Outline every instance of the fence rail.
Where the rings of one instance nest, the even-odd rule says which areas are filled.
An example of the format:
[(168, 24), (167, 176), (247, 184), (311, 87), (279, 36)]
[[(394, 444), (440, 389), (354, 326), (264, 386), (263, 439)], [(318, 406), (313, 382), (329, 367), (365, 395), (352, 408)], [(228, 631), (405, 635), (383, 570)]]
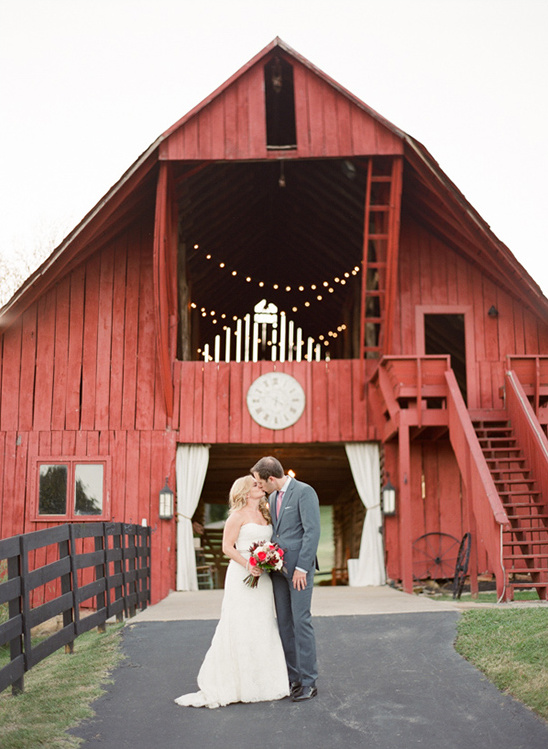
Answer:
[[(66, 524), (0, 540), (0, 563), (6, 562), (7, 579), (0, 578), (0, 606), (7, 605), (9, 618), (0, 625), (0, 648), (9, 645), (10, 660), (0, 671), (0, 692), (11, 685), (14, 695), (24, 689), (24, 673), (62, 646), (70, 653), (77, 636), (95, 627), (102, 629), (109, 618), (116, 616), (118, 621), (134, 615), (138, 608), (144, 609), (150, 601), (150, 528), (119, 523)], [(32, 642), (32, 629), (62, 615), (61, 628), (37, 644)], [(82, 616), (83, 603), (92, 613)]]

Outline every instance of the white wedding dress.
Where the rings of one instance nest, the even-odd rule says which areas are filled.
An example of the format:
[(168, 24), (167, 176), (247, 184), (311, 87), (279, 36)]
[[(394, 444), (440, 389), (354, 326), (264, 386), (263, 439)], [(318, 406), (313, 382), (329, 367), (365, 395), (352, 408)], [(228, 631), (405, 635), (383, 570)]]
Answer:
[[(288, 674), (276, 620), (271, 578), (269, 573), (262, 573), (256, 588), (251, 588), (243, 582), (248, 573), (243, 566), (231, 559), (227, 570), (221, 614), (212, 642), (201, 667), (197, 680), (200, 691), (183, 695), (175, 700), (178, 705), (185, 706), (214, 708), (237, 702), (253, 702), (279, 700), (289, 694)], [(245, 558), (250, 558), (249, 547), (254, 542), (269, 541), (272, 535), (272, 525), (264, 526), (254, 523), (247, 523), (242, 526), (235, 546)]]

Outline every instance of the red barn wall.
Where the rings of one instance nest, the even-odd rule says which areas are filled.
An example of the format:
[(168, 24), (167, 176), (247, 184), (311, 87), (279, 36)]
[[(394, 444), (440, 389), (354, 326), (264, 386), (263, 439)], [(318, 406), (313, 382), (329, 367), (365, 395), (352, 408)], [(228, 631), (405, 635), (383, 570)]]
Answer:
[[(171, 134), (160, 146), (160, 158), (168, 160), (188, 160), (205, 159), (218, 160), (280, 158), (280, 150), (267, 150), (264, 90), (264, 69), (266, 58), (259, 64), (251, 67), (198, 111), (173, 128)], [(297, 148), (283, 151), (283, 158), (317, 158), (359, 155), (380, 155), (401, 154), (404, 148), (400, 138), (301, 63), (288, 58), (294, 69), (295, 113)]]
[[(317, 362), (296, 362), (274, 363), (266, 361), (242, 363), (175, 362), (175, 412), (172, 426), (177, 432), (179, 443), (272, 444), (297, 444), (301, 443), (365, 441), (379, 439), (381, 423), (380, 415), (372, 413), (366, 394), (366, 380), (373, 372), (376, 365), (374, 361), (364, 362), (357, 360), (334, 360)], [(307, 404), (305, 412), (296, 424), (286, 429), (275, 431), (262, 427), (252, 419), (246, 405), (246, 394), (252, 382), (261, 375), (274, 370), (292, 375), (303, 387)], [(207, 407), (215, 402), (216, 408)]]
[[(452, 447), (448, 439), (442, 439), (437, 441), (416, 441), (411, 443), (411, 473), (409, 478), (412, 496), (412, 514), (411, 541), (415, 544), (425, 533), (446, 534), (453, 537), (456, 545), (451, 549), (453, 569), (455, 564), (458, 544), (468, 527), (463, 484)], [(386, 566), (388, 578), (397, 580), (402, 578), (401, 557), (401, 547), (398, 526), (398, 517), (385, 517), (385, 532)], [(398, 476), (398, 456), (396, 443), (390, 443), (385, 446), (385, 469), (393, 476)], [(478, 547), (478, 569), (481, 573), (492, 572), (489, 567), (484, 549)], [(427, 543), (433, 551), (441, 540), (433, 535)], [(419, 561), (424, 561), (424, 557), (419, 551), (416, 556)]]
[(51, 522), (35, 521), (31, 512), (36, 486), (36, 458), (110, 456), (110, 520), (138, 523), (144, 518), (152, 525), (153, 596), (156, 601), (165, 596), (174, 583), (175, 557), (166, 551), (175, 548), (174, 525), (158, 521), (158, 493), (168, 475), (174, 487), (175, 433), (166, 430), (166, 417), (159, 386), (152, 304), (152, 249), (153, 215), (143, 219), (70, 273), (29, 309), (3, 336), (0, 390), (0, 487), (3, 499), (0, 511), (0, 538), (47, 527)]
[[(441, 314), (445, 305), (450, 313), (456, 308), (470, 308), (470, 315), (473, 359), (467, 359), (467, 366), (471, 372), (473, 393), (469, 393), (469, 406), (479, 409), (501, 409), (504, 405), (502, 396), (503, 374), (508, 354), (539, 354), (548, 349), (548, 327), (541, 317), (537, 317), (516, 298), (495, 284), (479, 266), (460, 255), (407, 215), (402, 220), (399, 261), (399, 288), (394, 339), (394, 353), (405, 355), (424, 353), (417, 344), (421, 336), (417, 328), (421, 320), (416, 313), (416, 307), (432, 307)], [(411, 476), (413, 520), (412, 541), (429, 532), (447, 533), (460, 539), (467, 527), (462, 482), (454, 454), (448, 439), (435, 442), (418, 441), (411, 444)], [(397, 518), (386, 518), (387, 575), (393, 579), (401, 578), (400, 553)], [(385, 467), (393, 477), (398, 475), (396, 443), (385, 446)], [(484, 550), (480, 548), (478, 552), (478, 570), (485, 572), (488, 568)], [(498, 317), (488, 317), (487, 312), (493, 304), (498, 310)]]
[[(499, 390), (503, 384), (503, 368), (508, 354), (539, 354), (548, 349), (548, 325), (540, 316), (536, 316), (517, 298), (501, 288), (477, 265), (456, 252), (409, 217), (405, 217), (402, 223), (399, 262), (399, 292), (397, 300), (396, 328), (394, 334), (394, 354), (416, 354), (419, 334), (417, 328), (416, 307), (432, 305), (441, 313), (441, 306), (471, 308), (473, 356), (466, 361), (473, 374), (473, 391), (468, 405), (473, 408), (503, 408), (503, 403)], [(486, 314), (493, 304), (498, 310), (498, 317), (490, 317)]]

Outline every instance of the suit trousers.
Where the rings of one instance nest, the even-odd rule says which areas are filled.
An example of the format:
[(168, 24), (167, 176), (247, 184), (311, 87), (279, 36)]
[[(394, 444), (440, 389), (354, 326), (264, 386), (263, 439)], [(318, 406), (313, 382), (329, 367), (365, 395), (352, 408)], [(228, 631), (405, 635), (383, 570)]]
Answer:
[(288, 670), (289, 681), (299, 683), (305, 686), (314, 686), (318, 675), (317, 668), (315, 635), (312, 623), (311, 608), (311, 601), (314, 578), (314, 570), (307, 574), (307, 587), (303, 590), (297, 590), (293, 587), (292, 580), (280, 572), (272, 572), (272, 579), (278, 625), (286, 659)]

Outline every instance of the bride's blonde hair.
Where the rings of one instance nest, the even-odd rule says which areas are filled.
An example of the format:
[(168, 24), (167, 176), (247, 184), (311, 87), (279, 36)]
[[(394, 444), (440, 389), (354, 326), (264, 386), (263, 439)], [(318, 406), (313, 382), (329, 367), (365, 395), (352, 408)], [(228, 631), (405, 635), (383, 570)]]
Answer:
[[(253, 487), (255, 480), (252, 475), (246, 475), (235, 480), (231, 488), (229, 495), (229, 514), (241, 509), (247, 505), (247, 496)], [(267, 522), (270, 523), (271, 519), (268, 504), (264, 494), (259, 503), (259, 510)]]

